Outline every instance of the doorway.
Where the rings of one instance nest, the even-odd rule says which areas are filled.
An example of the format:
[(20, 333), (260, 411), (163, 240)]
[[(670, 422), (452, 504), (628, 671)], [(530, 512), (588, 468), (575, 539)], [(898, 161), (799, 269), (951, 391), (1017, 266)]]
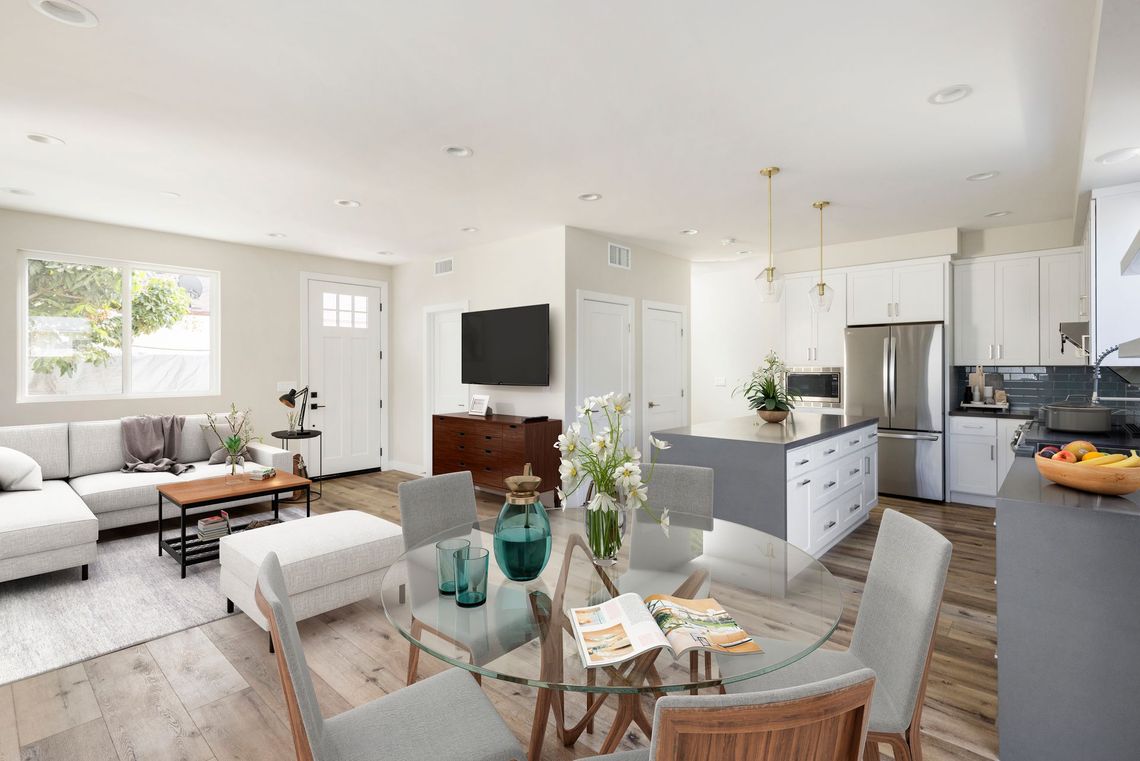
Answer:
[[(602, 395), (611, 392), (633, 396), (634, 387), (634, 303), (632, 298), (584, 291), (577, 291), (576, 395), (575, 404), (580, 404), (585, 397)], [(630, 446), (637, 440), (635, 432), (637, 423), (636, 416), (624, 438), (626, 446)]]
[(642, 393), (638, 406), (642, 413), (643, 426), (642, 445), (643, 457), (651, 457), (649, 437), (652, 432), (683, 426), (689, 421), (686, 394), (688, 376), (686, 342), (687, 309), (683, 306), (644, 301), (642, 305), (643, 340), (642, 353), (643, 358)]
[(430, 306), (424, 308), (424, 366), (423, 371), (424, 385), (424, 467), (427, 474), (432, 476), (433, 448), (432, 419), (434, 414), (466, 412), (469, 404), (468, 386), (462, 383), (461, 376), (462, 345), (461, 315), (468, 310), (468, 301)]

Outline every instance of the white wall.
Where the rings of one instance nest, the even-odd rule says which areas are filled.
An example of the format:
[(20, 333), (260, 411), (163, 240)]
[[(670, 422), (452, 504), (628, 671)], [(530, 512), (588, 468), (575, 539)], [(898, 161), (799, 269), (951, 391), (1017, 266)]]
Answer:
[[(277, 402), (279, 380), (300, 380), (300, 272), (305, 271), (382, 280), (391, 279), (391, 269), (385, 266), (265, 248), (46, 215), (0, 209), (0, 282), (5, 290), (0, 317), (0, 356), (9, 358), (0, 374), (0, 425), (104, 419), (141, 414), (190, 414), (225, 409), (232, 402), (251, 409), (256, 432), (263, 436), (285, 427), (287, 410)], [(221, 396), (160, 399), (16, 403), (17, 372), (13, 360), (18, 350), (18, 321), (15, 304), (20, 250), (34, 250), (217, 270), (221, 272)]]
[(393, 359), (390, 380), (390, 467), (421, 473), (425, 471), (424, 433), (427, 420), (424, 409), (423, 362), (424, 307), (467, 300), (471, 311), (546, 303), (551, 307), (551, 381), (548, 387), (471, 386), (471, 393), (488, 393), (495, 413), (560, 417), (564, 409), (565, 232), (560, 226), (513, 239), (459, 250), (437, 258), (453, 257), (455, 270), (447, 275), (435, 276), (433, 261), (421, 261), (398, 265), (394, 270), (392, 291), (391, 346)]
[[(566, 234), (566, 399), (563, 421), (574, 420), (576, 406), (583, 396), (576, 388), (577, 352), (577, 291), (582, 290), (634, 298), (634, 385), (632, 391), (636, 401), (642, 387), (643, 347), (641, 319), (643, 301), (654, 301), (682, 306), (691, 309), (691, 263), (615, 237), (575, 227), (566, 227)], [(631, 248), (631, 270), (608, 266), (608, 245), (611, 241)], [(635, 413), (635, 441), (641, 441), (642, 433), (640, 416)], [(641, 408), (635, 403), (635, 411)]]
[[(935, 230), (876, 239), (836, 244), (825, 244), (825, 268), (846, 267), (943, 255), (952, 255), (958, 252), (958, 228), (946, 228)], [(809, 271), (819, 267), (819, 247), (815, 247), (775, 253), (775, 263), (777, 270), (786, 274)], [(766, 258), (754, 257), (750, 261), (759, 262), (756, 272), (768, 265)]]
[(962, 230), (960, 235), (959, 254), (961, 258), (969, 258), (1065, 247), (1074, 245), (1074, 221), (1069, 218), (1050, 222), (1002, 227), (980, 230)]

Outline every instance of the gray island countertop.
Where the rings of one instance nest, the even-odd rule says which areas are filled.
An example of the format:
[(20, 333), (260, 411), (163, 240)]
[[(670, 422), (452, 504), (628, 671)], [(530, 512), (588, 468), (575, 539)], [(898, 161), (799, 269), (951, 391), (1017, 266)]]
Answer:
[(997, 495), (997, 499), (1024, 505), (1073, 509), (1083, 511), (1121, 514), (1140, 517), (1140, 491), (1124, 496), (1103, 496), (1078, 490), (1052, 483), (1040, 474), (1032, 458), (1028, 457), (1016, 457), (1012, 467)]
[(655, 436), (667, 440), (672, 436), (683, 436), (777, 445), (787, 450), (833, 436), (849, 430), (877, 423), (878, 417), (867, 417), (813, 413), (792, 412), (783, 424), (770, 424), (753, 415), (702, 423), (654, 432)]

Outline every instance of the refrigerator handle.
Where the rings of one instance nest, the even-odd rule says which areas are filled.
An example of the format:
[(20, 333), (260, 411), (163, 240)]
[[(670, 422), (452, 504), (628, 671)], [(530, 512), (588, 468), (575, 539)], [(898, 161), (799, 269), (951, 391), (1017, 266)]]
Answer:
[(889, 382), (890, 403), (889, 412), (892, 421), (896, 415), (897, 409), (897, 340), (893, 335), (889, 338), (890, 352), (889, 374), (888, 378)]
[(890, 345), (891, 340), (889, 336), (883, 339), (883, 361), (882, 382), (883, 404), (882, 408), (884, 412), (889, 415), (890, 407), (890, 370), (891, 366)]

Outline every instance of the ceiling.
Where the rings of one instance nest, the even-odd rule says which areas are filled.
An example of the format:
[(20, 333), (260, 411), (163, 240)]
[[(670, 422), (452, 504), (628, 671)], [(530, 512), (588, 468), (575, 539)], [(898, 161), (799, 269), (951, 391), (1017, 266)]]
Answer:
[[(815, 3), (580, 0), (572, 3), (513, 0), (403, 2), (266, 0), (81, 0), (100, 19), (97, 28), (74, 28), (48, 19), (21, 0), (0, 7), (0, 187), (25, 188), (35, 195), (0, 194), (0, 205), (231, 241), (383, 262), (403, 261), (564, 224), (604, 230), (689, 258), (722, 257), (721, 238), (737, 238), (734, 248), (765, 250), (765, 187), (756, 170), (776, 163), (776, 250), (811, 247), (819, 236), (813, 200), (828, 199), (827, 240), (838, 243), (948, 227), (981, 228), (1070, 218), (1082, 166), (1081, 142), (1096, 0), (970, 0), (932, 5), (905, 0)], [(930, 105), (929, 94), (960, 82), (973, 86), (973, 95), (952, 105)], [(30, 131), (60, 136), (67, 145), (43, 145), (25, 139)], [(441, 148), (454, 143), (475, 149), (471, 158), (448, 157)], [(965, 182), (966, 175), (991, 170), (1002, 172), (990, 182)], [(333, 199), (359, 199), (360, 208), (338, 208)], [(576, 198), (590, 191), (605, 196), (592, 204)]]

